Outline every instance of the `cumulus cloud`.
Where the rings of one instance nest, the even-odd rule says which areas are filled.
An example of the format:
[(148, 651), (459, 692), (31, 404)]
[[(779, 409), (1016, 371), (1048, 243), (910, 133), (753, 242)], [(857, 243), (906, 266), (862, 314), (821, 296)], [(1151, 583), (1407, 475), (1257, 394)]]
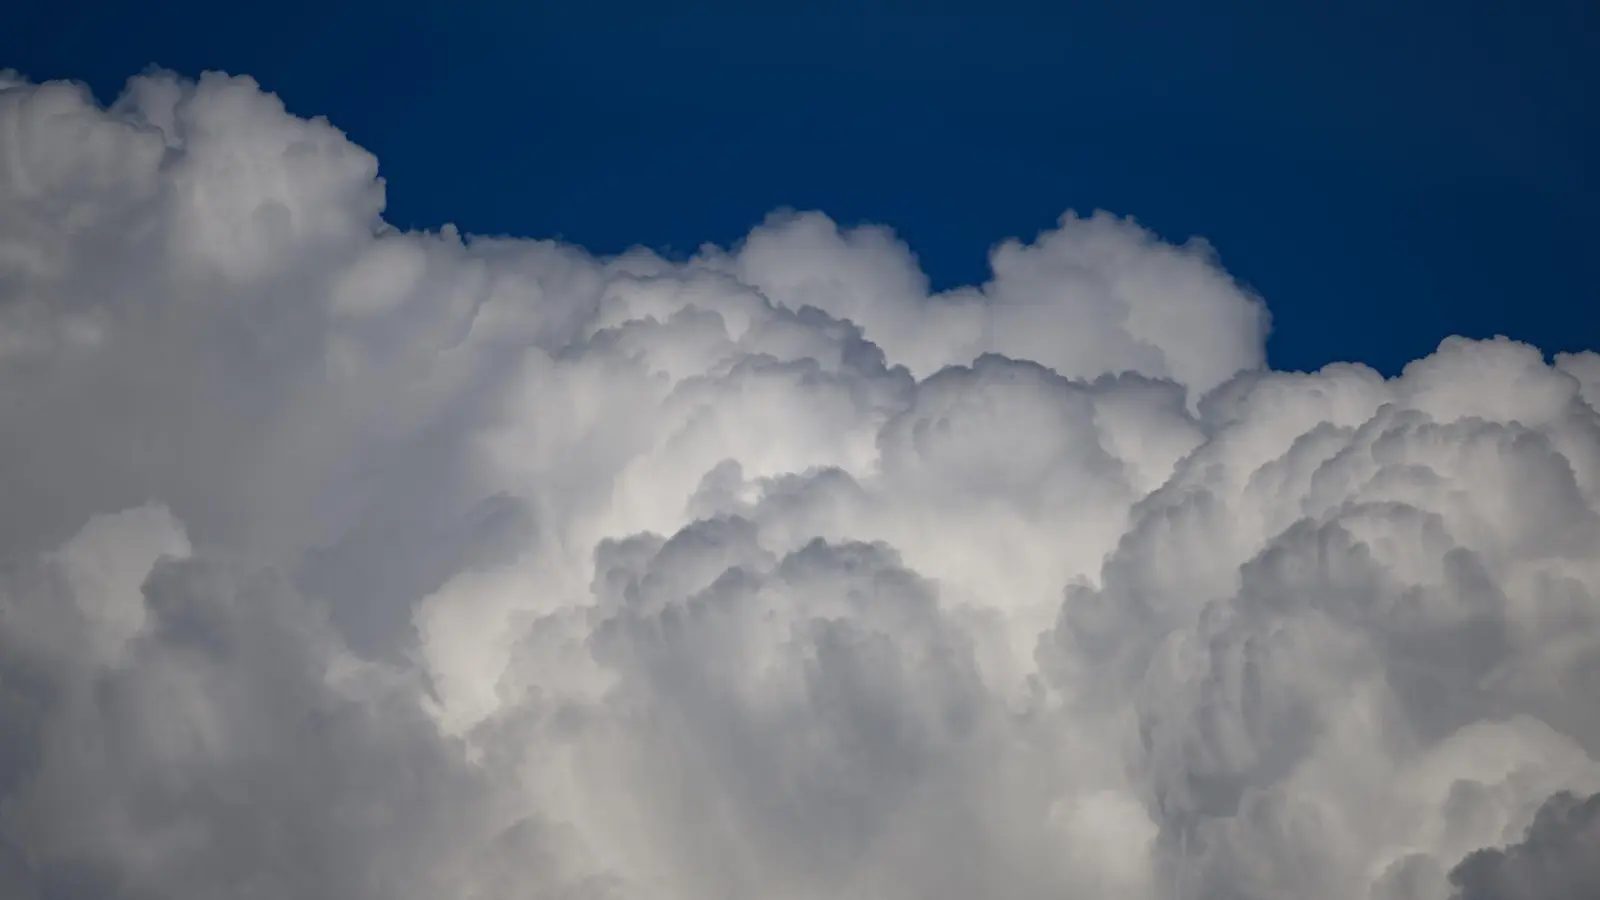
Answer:
[(1575, 900), (1600, 895), (1600, 814), (1600, 793), (1581, 800), (1564, 791), (1548, 800), (1539, 810), (1523, 841), (1506, 849), (1484, 849), (1472, 854), (1451, 872), (1451, 880), (1459, 889), (1458, 900), (1522, 900), (1529, 897), (1544, 900)]
[(103, 109), (79, 86), (0, 76), (0, 669), (0, 894), (20, 898), (926, 898), (1104, 896), (1151, 900), (1431, 900), (1572, 895), (1593, 891), (1600, 719), (1600, 356), (1453, 338), (1391, 380), (1355, 364), (1291, 374), (1265, 368), (1266, 309), (1199, 240), (1175, 247), (1122, 217), (1069, 215), (1035, 240), (999, 243), (988, 283), (932, 295), (910, 251), (884, 228), (841, 229), (821, 214), (778, 213), (738, 244), (673, 263), (641, 249), (606, 259), (556, 242), (397, 231), (385, 223), (377, 161), (325, 121), (297, 119), (249, 79), (148, 73)]

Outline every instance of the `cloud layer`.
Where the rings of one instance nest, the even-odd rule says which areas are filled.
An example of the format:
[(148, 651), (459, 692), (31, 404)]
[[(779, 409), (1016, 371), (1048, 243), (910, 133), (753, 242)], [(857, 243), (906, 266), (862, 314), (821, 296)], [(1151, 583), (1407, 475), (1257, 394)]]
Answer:
[(739, 244), (670, 263), (643, 249), (605, 259), (559, 243), (396, 231), (385, 224), (377, 161), (325, 121), (297, 119), (249, 79), (149, 74), (103, 109), (79, 87), (0, 74), (0, 844), (0, 894), (25, 900), (69, 898), (651, 898), (1034, 898), (1478, 900), (1581, 895), (1594, 888), (1600, 729), (1600, 356), (1452, 338), (1391, 381), (1353, 364), (1302, 375), (1265, 369), (1266, 310), (1199, 241), (1173, 247), (1125, 218), (1071, 215), (1033, 241), (998, 244), (987, 284), (931, 295), (912, 254), (886, 229), (842, 230), (821, 214), (776, 214)]

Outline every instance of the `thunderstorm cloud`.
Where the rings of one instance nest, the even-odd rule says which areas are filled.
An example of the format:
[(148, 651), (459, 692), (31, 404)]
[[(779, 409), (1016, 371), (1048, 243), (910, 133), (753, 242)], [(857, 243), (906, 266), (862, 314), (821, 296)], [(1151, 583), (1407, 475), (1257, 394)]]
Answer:
[(0, 76), (0, 896), (22, 900), (532, 900), (1123, 898), (1130, 900), (1489, 900), (1593, 896), (1600, 873), (1600, 356), (1453, 338), (1391, 380), (1357, 364), (1291, 374), (1266, 368), (1267, 310), (1200, 241), (1168, 244), (1127, 218), (1067, 215), (1037, 239), (997, 244), (986, 284), (932, 294), (912, 253), (884, 228), (842, 229), (820, 213), (777, 213), (737, 244), (672, 262), (644, 249), (605, 258), (556, 242), (400, 231), (386, 224), (377, 161), (326, 121), (296, 118), (248, 78), (144, 75), (107, 109), (79, 86)]

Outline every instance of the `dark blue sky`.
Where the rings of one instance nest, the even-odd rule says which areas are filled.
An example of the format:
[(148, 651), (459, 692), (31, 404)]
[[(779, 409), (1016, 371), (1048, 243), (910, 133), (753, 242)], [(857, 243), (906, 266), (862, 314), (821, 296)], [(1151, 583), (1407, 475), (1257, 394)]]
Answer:
[(983, 279), (988, 245), (1007, 235), (1031, 236), (1069, 207), (1130, 213), (1168, 238), (1206, 235), (1231, 271), (1265, 295), (1275, 312), (1272, 363), (1292, 369), (1357, 358), (1390, 372), (1450, 334), (1509, 334), (1552, 350), (1600, 347), (1596, 201), (1600, 186), (1600, 5), (1591, 0), (1323, 2), (942, 2), (935, 0), (680, 2), (346, 2), (247, 4), (66, 0), (0, 14), (0, 63), (36, 78), (76, 77), (109, 99), (126, 77), (154, 63), (191, 75), (209, 67), (254, 75), (299, 115), (323, 114), (380, 157), (395, 224), (432, 227), (451, 220), (467, 231), (563, 237), (604, 253), (637, 243), (681, 251), (736, 239), (774, 207), (820, 208), (842, 221), (884, 221), (910, 242), (938, 288)]

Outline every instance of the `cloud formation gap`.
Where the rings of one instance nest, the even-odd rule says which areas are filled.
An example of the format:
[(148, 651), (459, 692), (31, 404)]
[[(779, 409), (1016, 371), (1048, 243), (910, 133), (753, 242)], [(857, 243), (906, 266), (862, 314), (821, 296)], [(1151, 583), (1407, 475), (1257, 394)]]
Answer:
[(27, 900), (182, 897), (389, 900), (1102, 897), (1160, 900), (1431, 900), (1575, 896), (1594, 887), (1600, 724), (1600, 356), (1452, 338), (1392, 381), (1354, 364), (1302, 375), (1265, 368), (1266, 311), (1199, 240), (1173, 247), (1126, 218), (1066, 215), (1052, 232), (995, 247), (989, 283), (931, 296), (913, 255), (886, 229), (842, 230), (821, 214), (776, 214), (733, 249), (708, 247), (683, 264), (640, 250), (606, 259), (554, 242), (400, 232), (384, 224), (377, 161), (325, 121), (297, 119), (249, 79), (148, 74), (103, 109), (79, 86), (0, 75), (0, 861), (0, 895)]

